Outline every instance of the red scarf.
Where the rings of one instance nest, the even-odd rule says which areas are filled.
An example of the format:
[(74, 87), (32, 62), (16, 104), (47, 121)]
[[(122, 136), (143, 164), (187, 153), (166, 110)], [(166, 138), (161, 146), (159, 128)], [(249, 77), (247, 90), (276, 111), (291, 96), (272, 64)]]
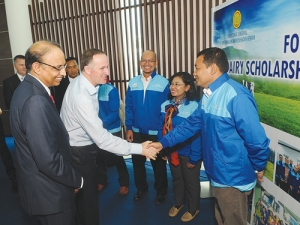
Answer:
[[(166, 114), (164, 119), (164, 123), (162, 132), (163, 136), (164, 136), (172, 130), (172, 118), (178, 114), (178, 109), (177, 105), (175, 105), (169, 104), (168, 106), (167, 104), (165, 111), (166, 109)], [(179, 164), (179, 160), (178, 153), (179, 152), (175, 151), (171, 153), (171, 162), (174, 166), (178, 166)]]

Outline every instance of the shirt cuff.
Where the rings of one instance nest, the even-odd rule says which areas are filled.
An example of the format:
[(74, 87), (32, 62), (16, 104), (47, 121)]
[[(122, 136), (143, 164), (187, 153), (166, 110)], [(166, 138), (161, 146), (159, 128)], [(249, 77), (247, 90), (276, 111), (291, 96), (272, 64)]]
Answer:
[(142, 145), (137, 143), (130, 143), (130, 154), (137, 154), (141, 155), (142, 153)]
[(81, 179), (81, 184), (80, 188), (77, 189), (82, 189), (84, 182), (84, 180), (82, 176)]

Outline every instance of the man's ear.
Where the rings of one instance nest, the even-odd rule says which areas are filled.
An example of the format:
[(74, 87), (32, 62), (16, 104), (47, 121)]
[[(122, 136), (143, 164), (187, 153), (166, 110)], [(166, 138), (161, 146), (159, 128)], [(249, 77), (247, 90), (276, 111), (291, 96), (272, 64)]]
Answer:
[(85, 73), (89, 75), (90, 74), (91, 68), (87, 65), (86, 67), (85, 65), (83, 69)]
[(40, 73), (41, 68), (41, 64), (38, 62), (34, 62), (31, 67), (31, 70), (37, 75), (41, 74)]
[(214, 63), (210, 65), (211, 69), (211, 75), (215, 75), (217, 73), (218, 69), (217, 65)]

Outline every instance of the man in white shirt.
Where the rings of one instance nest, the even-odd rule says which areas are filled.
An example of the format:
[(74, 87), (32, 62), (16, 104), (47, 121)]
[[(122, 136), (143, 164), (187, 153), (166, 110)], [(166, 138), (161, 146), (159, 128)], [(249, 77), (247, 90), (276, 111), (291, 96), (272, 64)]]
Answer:
[(114, 136), (104, 128), (101, 120), (98, 116), (99, 109), (98, 96), (98, 92), (99, 84), (105, 84), (107, 76), (109, 75), (109, 65), (108, 58), (102, 50), (94, 49), (90, 49), (85, 51), (81, 57), (81, 74), (75, 79), (70, 84), (65, 94), (61, 110), (61, 117), (65, 125), (70, 137), (70, 144), (72, 148), (72, 156), (75, 167), (83, 176), (85, 184), (83, 188), (76, 194), (77, 210), (77, 223), (87, 225), (99, 225), (99, 209), (98, 200), (96, 156), (98, 147), (118, 155), (141, 154), (152, 159), (156, 158), (157, 151), (154, 149), (145, 149), (149, 142), (145, 142), (141, 144), (137, 144), (129, 143), (122, 139)]

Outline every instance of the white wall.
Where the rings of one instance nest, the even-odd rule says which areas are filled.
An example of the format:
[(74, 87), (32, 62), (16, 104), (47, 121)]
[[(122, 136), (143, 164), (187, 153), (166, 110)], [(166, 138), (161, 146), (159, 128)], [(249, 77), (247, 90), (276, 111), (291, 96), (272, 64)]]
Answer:
[(28, 5), (29, 1), (23, 0), (5, 0), (5, 5), (8, 27), (10, 43), (11, 45), (12, 57), (19, 54), (25, 55), (26, 50), (29, 48), (32, 43), (32, 39), (31, 32), (29, 14), (28, 9)]

